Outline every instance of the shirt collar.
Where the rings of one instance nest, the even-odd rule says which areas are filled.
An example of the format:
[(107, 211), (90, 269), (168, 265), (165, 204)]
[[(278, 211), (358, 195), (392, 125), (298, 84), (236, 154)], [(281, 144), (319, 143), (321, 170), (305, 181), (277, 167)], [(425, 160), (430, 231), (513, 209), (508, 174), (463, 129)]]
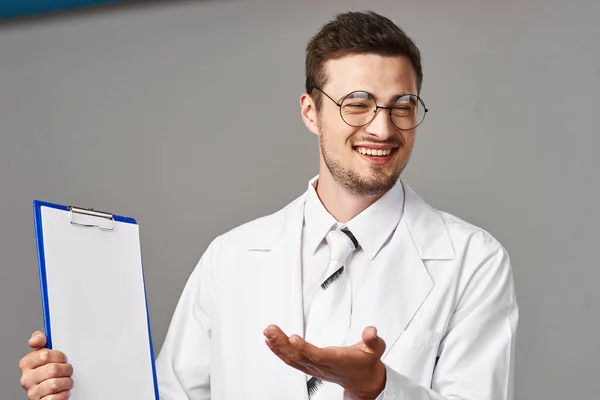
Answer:
[[(402, 217), (404, 205), (404, 189), (400, 179), (390, 190), (374, 203), (351, 220), (344, 224), (354, 235), (367, 256), (372, 260), (396, 228)], [(304, 221), (307, 232), (307, 244), (311, 254), (315, 253), (329, 231), (333, 228), (341, 225), (325, 208), (318, 197), (314, 185), (318, 179), (318, 175), (309, 181), (304, 213)]]
[(318, 248), (325, 238), (328, 232), (337, 225), (337, 222), (333, 216), (325, 209), (318, 196), (315, 188), (315, 184), (318, 179), (318, 175), (309, 181), (308, 190), (304, 211), (304, 219), (305, 227), (307, 230), (307, 244), (311, 254), (315, 254)]

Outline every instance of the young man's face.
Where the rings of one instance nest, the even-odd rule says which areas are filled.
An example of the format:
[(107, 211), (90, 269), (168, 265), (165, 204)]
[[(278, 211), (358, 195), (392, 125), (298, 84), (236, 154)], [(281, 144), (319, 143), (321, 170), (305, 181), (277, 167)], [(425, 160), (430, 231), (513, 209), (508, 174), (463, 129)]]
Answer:
[[(370, 54), (349, 56), (335, 60), (329, 60), (326, 64), (327, 84), (320, 89), (338, 103), (351, 92), (363, 91), (347, 98), (343, 103), (341, 109), (333, 101), (322, 94), (322, 105), (320, 113), (314, 111), (310, 114), (315, 116), (313, 125), (307, 122), (308, 129), (319, 136), (321, 165), (320, 174), (330, 174), (336, 182), (353, 194), (374, 196), (384, 193), (394, 185), (408, 162), (413, 146), (416, 131), (402, 114), (412, 107), (418, 107), (423, 112), (421, 103), (411, 104), (410, 98), (404, 97), (396, 102), (399, 96), (406, 94), (417, 94), (416, 74), (408, 58), (402, 57), (387, 57)], [(401, 116), (394, 120), (407, 130), (399, 130), (390, 119), (389, 109), (379, 109), (370, 123), (362, 127), (350, 126), (362, 124), (373, 116), (373, 111), (367, 113), (368, 103), (373, 104), (374, 97), (378, 106), (395, 106), (394, 114)], [(302, 102), (303, 108), (313, 102), (303, 96)], [(374, 96), (370, 100), (364, 92), (370, 93)]]

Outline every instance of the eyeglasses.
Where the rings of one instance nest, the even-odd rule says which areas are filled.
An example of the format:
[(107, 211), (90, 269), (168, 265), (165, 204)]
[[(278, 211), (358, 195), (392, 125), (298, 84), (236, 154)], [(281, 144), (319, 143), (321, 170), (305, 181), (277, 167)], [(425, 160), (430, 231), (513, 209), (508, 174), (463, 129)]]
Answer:
[(377, 105), (376, 101), (373, 95), (365, 91), (360, 90), (349, 93), (339, 102), (336, 101), (325, 92), (319, 88), (315, 87), (315, 89), (321, 92), (339, 107), (342, 120), (347, 124), (354, 127), (361, 127), (370, 123), (375, 117), (379, 109), (383, 109), (387, 110), (393, 125), (400, 130), (410, 130), (414, 129), (422, 123), (428, 110), (423, 101), (419, 96), (412, 94), (405, 94), (400, 96), (395, 100), (393, 105), (388, 107)]

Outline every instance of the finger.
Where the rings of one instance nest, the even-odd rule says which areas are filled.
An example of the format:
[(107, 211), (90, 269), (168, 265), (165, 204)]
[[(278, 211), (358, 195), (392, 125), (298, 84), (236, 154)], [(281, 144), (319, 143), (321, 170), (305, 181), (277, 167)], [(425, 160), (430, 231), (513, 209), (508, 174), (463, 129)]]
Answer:
[(270, 326), (266, 327), (263, 333), (267, 338), (272, 339), (277, 335), (285, 335), (285, 333), (276, 325), (268, 325)]
[(39, 350), (34, 351), (28, 354), (20, 360), (19, 365), (20, 369), (22, 372), (40, 367), (40, 366), (45, 365), (51, 363), (67, 363), (67, 358), (65, 354), (59, 351), (44, 348)]
[(294, 335), (294, 337), (289, 339), (297, 349), (312, 363), (318, 368), (324, 370), (330, 368), (334, 365), (338, 365), (342, 359), (349, 359), (352, 355), (349, 351), (350, 347), (333, 346), (329, 346), (321, 348), (310, 343), (299, 337)]
[[(297, 363), (301, 363), (306, 364), (308, 361), (304, 355), (290, 343), (290, 339), (279, 327), (272, 325), (265, 330), (265, 336), (271, 340), (275, 346), (276, 346), (284, 353)], [(291, 335), (294, 337), (300, 338), (296, 335)]]
[(368, 326), (363, 330), (362, 334), (362, 338), (363, 342), (367, 343), (368, 342), (375, 339), (378, 335), (377, 329), (373, 326)]
[(28, 342), (30, 347), (37, 349), (41, 348), (45, 346), (47, 342), (46, 337), (44, 333), (40, 331), (35, 331), (32, 335)]
[(73, 373), (73, 368), (71, 364), (51, 363), (27, 372), (23, 376), (21, 383), (24, 388), (30, 388), (44, 381), (55, 378), (71, 377)]
[(290, 341), (295, 348), (305, 357), (311, 362), (317, 365), (322, 366), (328, 363), (331, 358), (335, 356), (335, 348), (333, 347), (320, 348), (306, 341), (298, 336), (293, 335), (295, 336), (291, 338), (290, 337)]
[(265, 342), (271, 351), (284, 362), (288, 365), (303, 372), (311, 375), (314, 370), (308, 367), (297, 362), (293, 359), (287, 354), (282, 351), (272, 340), (266, 338)]
[(62, 378), (55, 378), (45, 381), (31, 389), (28, 393), (30, 398), (37, 399), (41, 399), (47, 396), (56, 395), (64, 391), (67, 391), (72, 389), (74, 385), (72, 378)]
[(384, 353), (386, 346), (385, 341), (378, 336), (377, 330), (374, 326), (369, 326), (363, 330), (362, 336), (362, 340), (369, 350), (380, 357)]
[(69, 391), (64, 391), (60, 393), (47, 396), (39, 400), (66, 400), (70, 398), (71, 396), (71, 392)]

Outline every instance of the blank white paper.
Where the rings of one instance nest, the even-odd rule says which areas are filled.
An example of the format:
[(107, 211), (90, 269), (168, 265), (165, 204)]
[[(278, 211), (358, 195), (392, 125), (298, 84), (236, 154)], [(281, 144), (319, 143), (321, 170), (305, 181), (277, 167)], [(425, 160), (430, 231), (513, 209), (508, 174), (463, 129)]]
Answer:
[(156, 399), (153, 376), (151, 351), (139, 237), (139, 228), (137, 224), (115, 222), (113, 231), (102, 231), (97, 228), (73, 226), (70, 222), (70, 212), (42, 206), (41, 214), (52, 347), (65, 353), (73, 366), (75, 387), (72, 391), (71, 400), (147, 400)]

